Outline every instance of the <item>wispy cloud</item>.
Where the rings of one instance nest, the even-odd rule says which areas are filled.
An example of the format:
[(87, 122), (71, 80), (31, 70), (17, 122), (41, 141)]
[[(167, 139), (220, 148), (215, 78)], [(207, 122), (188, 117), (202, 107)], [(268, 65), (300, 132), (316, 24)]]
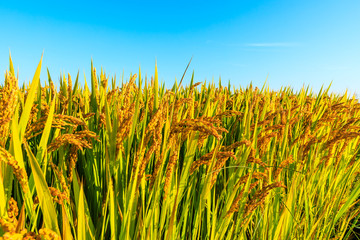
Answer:
[(276, 47), (290, 47), (299, 46), (299, 44), (294, 42), (268, 42), (264, 43), (251, 43), (245, 44), (245, 46), (250, 47), (269, 47), (267, 48)]

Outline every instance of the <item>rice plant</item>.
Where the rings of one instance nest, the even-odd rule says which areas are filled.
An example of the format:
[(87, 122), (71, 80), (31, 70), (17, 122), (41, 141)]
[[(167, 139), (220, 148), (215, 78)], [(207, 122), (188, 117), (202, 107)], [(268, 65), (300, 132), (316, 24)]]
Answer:
[(315, 94), (307, 87), (295, 93), (290, 87), (274, 91), (265, 86), (261, 89), (250, 85), (246, 88), (203, 82), (195, 83), (193, 74), (189, 86), (176, 83), (168, 90), (163, 83), (159, 83), (156, 65), (153, 79), (142, 78), (140, 68), (138, 74), (131, 75), (125, 83), (108, 76), (102, 70), (99, 75), (91, 63), (91, 75), (82, 86), (79, 82), (79, 74), (74, 78), (62, 75), (54, 82), (49, 72), (47, 82), (43, 87), (40, 82), (41, 60), (30, 84), (19, 86), (10, 57), (10, 64), (0, 91), (0, 239), (242, 239), (345, 239), (356, 236), (353, 232), (358, 223), (360, 187), (359, 177), (360, 125), (360, 104), (354, 96), (329, 94), (329, 87)]

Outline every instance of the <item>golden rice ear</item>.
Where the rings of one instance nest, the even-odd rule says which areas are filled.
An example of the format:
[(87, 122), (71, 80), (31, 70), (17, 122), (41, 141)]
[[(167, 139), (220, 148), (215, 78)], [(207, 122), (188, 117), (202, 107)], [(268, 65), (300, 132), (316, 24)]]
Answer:
[(24, 193), (27, 193), (29, 189), (28, 186), (28, 177), (26, 172), (24, 168), (20, 167), (19, 164), (13, 156), (7, 151), (4, 148), (0, 147), (0, 160), (4, 162), (10, 166), (13, 170), (13, 172), (16, 178), (20, 184)]
[(277, 178), (281, 172), (282, 171), (289, 165), (293, 163), (294, 162), (296, 161), (294, 160), (292, 155), (291, 154), (288, 158), (281, 162), (279, 166), (277, 168), (274, 174), (274, 179), (278, 179)]
[(166, 170), (166, 174), (164, 188), (164, 193), (163, 197), (164, 201), (165, 201), (168, 195), (169, 189), (171, 183), (171, 179), (173, 174), (174, 168), (176, 164), (176, 160), (178, 159), (178, 155), (177, 154), (175, 149), (170, 157)]
[[(66, 199), (69, 203), (70, 199), (70, 192), (69, 187), (63, 174), (61, 170), (59, 170), (57, 166), (51, 161), (50, 160), (49, 164), (53, 170), (55, 174), (57, 177), (58, 181), (60, 181), (60, 185), (61, 185), (63, 191), (60, 196), (62, 200)], [(68, 180), (73, 180), (72, 179), (72, 178)], [(72, 181), (68, 181), (70, 182)]]
[(69, 183), (71, 183), (73, 179), (73, 174), (76, 164), (78, 157), (78, 148), (76, 146), (72, 146), (70, 149), (69, 155), (68, 160), (69, 158), (68, 167), (68, 177), (67, 179)]
[(0, 146), (5, 147), (6, 142), (9, 135), (9, 126), (10, 122), (13, 118), (17, 105), (19, 92), (17, 79), (15, 77), (11, 72), (6, 72), (5, 77), (5, 83), (4, 87), (0, 88)]
[(41, 228), (39, 231), (39, 236), (42, 238), (46, 239), (61, 240), (61, 237), (55, 232), (50, 229), (46, 228)]

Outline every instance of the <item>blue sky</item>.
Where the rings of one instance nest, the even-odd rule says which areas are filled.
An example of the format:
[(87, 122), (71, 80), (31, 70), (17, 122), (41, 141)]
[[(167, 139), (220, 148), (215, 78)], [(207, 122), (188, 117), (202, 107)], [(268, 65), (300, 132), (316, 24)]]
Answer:
[(188, 83), (193, 69), (195, 73), (195, 81), (218, 81), (220, 75), (224, 83), (229, 81), (236, 86), (246, 86), (252, 81), (255, 86), (262, 86), (268, 76), (268, 85), (275, 90), (283, 86), (292, 86), (296, 91), (304, 85), (310, 85), (316, 92), (323, 84), (327, 86), (333, 80), (331, 91), (341, 93), (347, 88), (352, 92), (360, 93), (360, 20), (358, 16), (360, 9), (360, 0), (331, 1), (188, 1), (80, 1), (65, 1), (58, 2), (52, 1), (17, 1), (16, 5), (10, 1), (0, 1), (0, 68), (4, 73), (8, 66), (9, 49), (14, 62), (14, 67), (19, 70), (19, 82), (31, 80), (43, 50), (44, 54), (41, 80), (46, 81), (46, 67), (48, 67), (53, 79), (58, 79), (61, 73), (70, 73), (74, 77), (79, 69), (82, 82), (84, 73), (89, 77), (91, 57), (98, 72), (102, 66), (107, 74), (121, 76), (124, 71), (126, 80), (131, 72), (137, 72), (140, 64), (143, 74), (154, 75), (155, 60), (158, 66), (159, 78), (170, 88), (176, 79), (180, 79), (189, 59), (194, 57), (184, 82)]

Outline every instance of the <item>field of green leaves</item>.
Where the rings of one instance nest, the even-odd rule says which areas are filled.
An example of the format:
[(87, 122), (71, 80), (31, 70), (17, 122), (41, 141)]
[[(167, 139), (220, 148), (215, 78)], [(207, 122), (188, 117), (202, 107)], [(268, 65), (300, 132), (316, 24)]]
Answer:
[(156, 66), (152, 79), (143, 78), (140, 71), (126, 79), (109, 78), (101, 69), (100, 75), (91, 64), (91, 75), (80, 85), (79, 77), (61, 76), (55, 81), (49, 72), (45, 85), (40, 83), (41, 60), (30, 84), (19, 84), (10, 58), (10, 66), (0, 87), (0, 239), (213, 239), (347, 239), (353, 236), (359, 219), (360, 173), (360, 104), (354, 96), (331, 94), (327, 88), (314, 95), (308, 87), (296, 92), (289, 88), (272, 91), (267, 87), (260, 89), (251, 85), (245, 88), (235, 88), (229, 84), (195, 83), (193, 74), (188, 85), (176, 82), (171, 89), (166, 89), (164, 83), (159, 83)]

